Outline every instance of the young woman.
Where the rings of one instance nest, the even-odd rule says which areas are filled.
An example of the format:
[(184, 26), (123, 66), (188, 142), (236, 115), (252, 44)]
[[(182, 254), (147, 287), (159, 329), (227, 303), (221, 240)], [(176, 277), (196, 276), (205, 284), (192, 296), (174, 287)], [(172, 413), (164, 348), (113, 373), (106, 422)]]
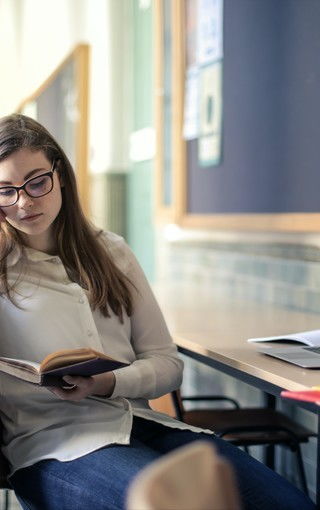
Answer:
[(54, 350), (88, 346), (131, 364), (116, 371), (87, 378), (66, 376), (66, 381), (74, 385), (73, 389), (43, 388), (0, 373), (0, 413), (3, 429), (2, 449), (11, 466), (10, 481), (23, 507), (30, 510), (112, 510), (125, 508), (126, 489), (137, 472), (148, 463), (176, 447), (201, 438), (213, 441), (217, 449), (231, 461), (236, 472), (245, 509), (268, 510), (313, 509), (313, 503), (289, 483), (240, 450), (213, 435), (186, 425), (150, 409), (147, 402), (180, 386), (182, 375), (182, 365), (147, 281), (133, 254), (122, 238), (114, 234), (101, 232), (86, 220), (80, 207), (74, 174), (66, 155), (46, 129), (33, 120), (22, 115), (13, 115), (0, 119), (0, 292), (0, 355), (38, 361)]

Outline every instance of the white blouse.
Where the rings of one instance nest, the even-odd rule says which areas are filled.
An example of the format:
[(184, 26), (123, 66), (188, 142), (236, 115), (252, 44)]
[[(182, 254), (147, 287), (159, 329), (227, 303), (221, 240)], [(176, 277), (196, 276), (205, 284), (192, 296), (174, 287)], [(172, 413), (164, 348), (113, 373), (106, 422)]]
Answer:
[(8, 258), (8, 276), (10, 284), (16, 281), (22, 265), (27, 263), (25, 272), (16, 287), (15, 298), (18, 308), (5, 298), (0, 298), (0, 355), (40, 362), (48, 354), (56, 350), (89, 346), (122, 361), (130, 363), (130, 366), (115, 371), (116, 384), (111, 398), (88, 397), (79, 402), (61, 400), (45, 388), (30, 384), (0, 372), (0, 415), (4, 428), (2, 449), (11, 466), (11, 473), (43, 459), (54, 458), (63, 461), (72, 460), (111, 443), (129, 444), (133, 415), (156, 421), (172, 427), (201, 431), (150, 409), (148, 401), (179, 387), (181, 383), (183, 366), (147, 280), (134, 255), (121, 237), (107, 232), (105, 238), (109, 251), (118, 267), (128, 276), (138, 291), (133, 293), (134, 312), (131, 317), (125, 316), (122, 324), (110, 309), (111, 317), (105, 317), (97, 310), (91, 309), (85, 290), (70, 280), (59, 257), (27, 248), (24, 255), (18, 248)]

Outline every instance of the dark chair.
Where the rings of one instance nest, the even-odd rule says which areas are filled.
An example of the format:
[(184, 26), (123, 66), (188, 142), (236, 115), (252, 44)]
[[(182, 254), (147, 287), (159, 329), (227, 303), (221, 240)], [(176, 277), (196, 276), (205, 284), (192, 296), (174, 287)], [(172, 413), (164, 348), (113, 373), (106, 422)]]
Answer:
[[(288, 447), (296, 456), (299, 477), (302, 489), (308, 494), (305, 472), (302, 459), (300, 444), (308, 442), (309, 438), (317, 434), (299, 424), (281, 412), (267, 408), (240, 408), (237, 402), (230, 398), (211, 396), (197, 396), (187, 397), (181, 396), (180, 391), (173, 391), (172, 396), (177, 418), (188, 424), (212, 430), (220, 437), (238, 446), (245, 447), (260, 445), (272, 447), (279, 445)], [(185, 410), (184, 401), (195, 402), (217, 401), (218, 400), (225, 400), (231, 403), (234, 407), (233, 409), (199, 409)], [(271, 455), (271, 461), (265, 463), (274, 470), (274, 461)]]
[[(0, 449), (0, 490), (4, 490), (4, 505), (3, 510), (9, 510), (9, 500), (10, 496), (9, 493), (10, 485), (7, 479), (7, 477), (9, 473), (9, 467), (8, 462)], [(1, 444), (1, 422), (0, 424), (0, 446)]]
[(1, 452), (0, 454), (0, 490), (5, 494), (2, 494), (4, 498), (4, 503), (3, 510), (9, 510), (10, 498), (10, 493), (9, 489), (11, 488), (7, 480), (7, 476), (8, 470), (7, 462), (5, 458)]

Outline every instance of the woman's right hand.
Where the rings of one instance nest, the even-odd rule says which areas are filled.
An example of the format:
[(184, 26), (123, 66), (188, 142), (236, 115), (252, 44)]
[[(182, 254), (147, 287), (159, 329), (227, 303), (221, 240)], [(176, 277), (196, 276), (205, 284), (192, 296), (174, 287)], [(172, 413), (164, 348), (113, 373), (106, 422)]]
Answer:
[(48, 387), (48, 389), (62, 400), (79, 401), (91, 395), (102, 396), (107, 399), (112, 395), (115, 385), (115, 377), (113, 371), (88, 377), (76, 376), (64, 376), (63, 378), (67, 383), (72, 385), (70, 389), (53, 387)]

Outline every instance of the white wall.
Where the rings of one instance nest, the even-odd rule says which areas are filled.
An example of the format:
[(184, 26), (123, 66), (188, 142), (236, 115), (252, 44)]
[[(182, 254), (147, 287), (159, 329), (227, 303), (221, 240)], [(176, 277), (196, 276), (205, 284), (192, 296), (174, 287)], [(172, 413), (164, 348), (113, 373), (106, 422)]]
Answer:
[(17, 0), (2, 0), (0, 3), (0, 53), (1, 69), (0, 92), (0, 116), (6, 114), (14, 109), (18, 95), (19, 83), (19, 79), (17, 70), (18, 54), (18, 39), (16, 31), (18, 31)]
[(131, 114), (130, 108), (132, 87), (130, 86), (131, 10), (132, 0), (0, 0), (0, 60), (2, 64), (0, 86), (0, 116), (10, 113), (16, 109), (23, 99), (31, 95), (80, 41), (91, 45), (91, 56), (89, 116), (90, 170), (97, 173), (113, 170), (128, 170), (128, 143)]

